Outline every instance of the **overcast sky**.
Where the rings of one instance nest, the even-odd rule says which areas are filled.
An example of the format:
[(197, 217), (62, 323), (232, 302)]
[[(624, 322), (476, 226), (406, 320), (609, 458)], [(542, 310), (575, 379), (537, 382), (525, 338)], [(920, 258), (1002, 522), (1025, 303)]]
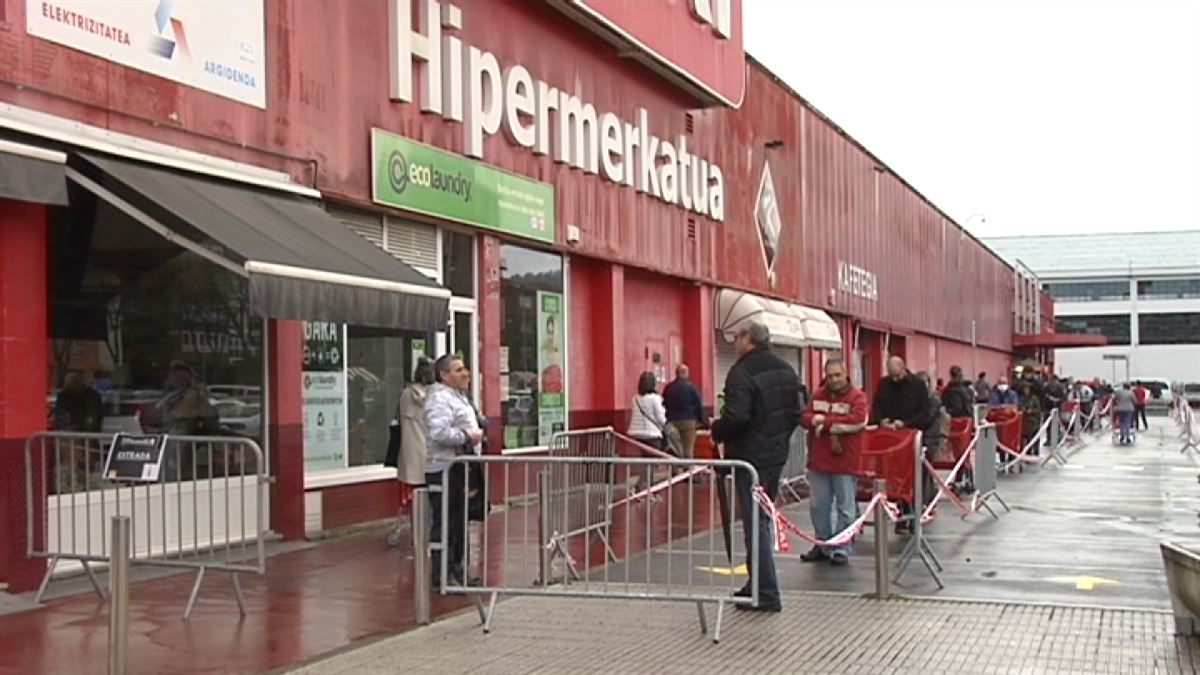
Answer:
[(1200, 2), (1189, 0), (744, 0), (746, 49), (951, 216), (980, 236), (1183, 229), (1200, 229)]

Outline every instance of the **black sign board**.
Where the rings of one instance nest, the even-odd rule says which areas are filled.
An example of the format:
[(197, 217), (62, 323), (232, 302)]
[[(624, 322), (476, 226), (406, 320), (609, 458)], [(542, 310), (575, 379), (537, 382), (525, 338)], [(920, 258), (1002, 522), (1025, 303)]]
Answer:
[(158, 481), (168, 439), (166, 434), (148, 435), (133, 435), (118, 432), (114, 437), (106, 459), (104, 475), (109, 480), (152, 482)]

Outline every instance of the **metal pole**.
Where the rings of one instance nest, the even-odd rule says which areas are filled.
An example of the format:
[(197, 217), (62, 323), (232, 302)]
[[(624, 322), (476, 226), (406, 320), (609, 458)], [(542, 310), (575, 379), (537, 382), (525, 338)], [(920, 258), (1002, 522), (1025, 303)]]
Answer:
[(429, 537), (429, 489), (423, 487), (414, 490), (412, 505), (412, 533), (414, 560), (414, 614), (416, 625), (426, 625), (430, 623), (430, 578)]
[[(876, 598), (883, 599), (890, 597), (890, 565), (888, 543), (888, 520), (886, 508), (882, 502), (876, 505), (874, 526), (875, 530), (875, 570)], [(886, 494), (887, 484), (886, 479), (875, 479), (874, 484), (874, 494)]]
[(110, 592), (109, 653), (108, 675), (125, 675), (128, 666), (127, 657), (129, 625), (129, 577), (131, 546), (131, 522), (129, 516), (113, 516), (111, 520), (111, 565), (109, 578)]
[(1055, 452), (1059, 446), (1061, 441), (1061, 416), (1060, 409), (1055, 408), (1051, 410), (1051, 421), (1049, 429), (1050, 437), (1049, 443), (1051, 452)]
[(550, 480), (548, 471), (540, 471), (537, 477), (538, 503), (538, 547), (539, 583), (544, 588), (549, 586), (552, 581), (551, 554), (551, 532), (552, 528), (550, 506)]

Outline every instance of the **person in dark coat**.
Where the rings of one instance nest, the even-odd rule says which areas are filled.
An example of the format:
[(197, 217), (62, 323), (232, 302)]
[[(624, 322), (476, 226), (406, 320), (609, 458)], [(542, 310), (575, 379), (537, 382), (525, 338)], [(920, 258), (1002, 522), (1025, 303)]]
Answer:
[(942, 405), (952, 418), (972, 418), (975, 395), (970, 383), (964, 379), (962, 368), (956, 365), (951, 367), (950, 372), (951, 379), (941, 394)]
[[(711, 426), (713, 441), (724, 444), (726, 458), (746, 461), (758, 471), (759, 481), (771, 500), (776, 500), (781, 472), (788, 457), (790, 440), (800, 414), (798, 377), (794, 369), (770, 350), (770, 333), (765, 325), (750, 322), (736, 334), (735, 345), (740, 357), (727, 376), (724, 391), (724, 403), (719, 417)], [(773, 559), (772, 527), (765, 512), (759, 511), (758, 550), (753, 554), (750, 518), (754, 508), (751, 479), (746, 471), (735, 472), (736, 497), (743, 522), (749, 574), (758, 575), (759, 601), (756, 606), (736, 605), (740, 609), (773, 612), (781, 611), (781, 602)], [(748, 597), (751, 587), (749, 582), (737, 594)]]
[[(888, 375), (881, 379), (877, 387), (871, 413), (871, 423), (887, 429), (912, 429), (916, 431), (924, 431), (930, 423), (929, 401), (930, 397), (927, 386), (923, 380), (908, 371), (904, 359), (893, 355), (887, 362)], [(908, 531), (909, 527), (906, 522), (898, 522), (895, 529), (898, 534)], [(912, 504), (902, 503), (902, 512), (908, 515), (912, 513)]]
[(887, 362), (888, 375), (879, 382), (872, 406), (871, 423), (884, 428), (894, 429), (911, 428), (919, 431), (925, 429), (929, 423), (927, 405), (929, 396), (927, 388), (923, 380), (908, 371), (904, 359), (893, 355)]

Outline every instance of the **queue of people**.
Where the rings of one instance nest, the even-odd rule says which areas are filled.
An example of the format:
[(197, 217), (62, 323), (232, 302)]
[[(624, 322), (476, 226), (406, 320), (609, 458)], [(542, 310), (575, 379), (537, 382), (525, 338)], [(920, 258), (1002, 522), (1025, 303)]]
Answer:
[[(857, 516), (856, 498), (860, 459), (869, 427), (921, 430), (926, 458), (935, 458), (943, 451), (952, 419), (973, 417), (975, 404), (1020, 409), (1027, 418), (1026, 434), (1036, 433), (1044, 416), (1067, 400), (1095, 402), (1096, 390), (1081, 382), (1071, 383), (1024, 372), (1013, 386), (1003, 375), (992, 385), (982, 371), (974, 381), (967, 380), (960, 366), (950, 367), (948, 381), (935, 381), (929, 373), (911, 373), (902, 357), (892, 356), (871, 400), (851, 382), (847, 365), (839, 356), (825, 361), (822, 381), (809, 397), (792, 366), (772, 352), (770, 332), (764, 324), (748, 323), (734, 336), (738, 359), (726, 377), (720, 415), (710, 423), (704, 413), (700, 392), (682, 363), (659, 395), (657, 378), (650, 371), (642, 374), (631, 402), (629, 436), (656, 450), (693, 458), (697, 430), (708, 425), (714, 443), (723, 444), (725, 458), (747, 461), (756, 470), (760, 487), (774, 501), (796, 426), (807, 430), (811, 520), (817, 537), (825, 541), (850, 526)], [(483, 452), (484, 423), (468, 397), (471, 373), (461, 358), (449, 354), (432, 363), (422, 359), (398, 404), (388, 462), (398, 467), (398, 479), (409, 487), (442, 482), (444, 471), (451, 470), (449, 512), (441, 513), (441, 498), (430, 500), (434, 539), (448, 526), (447, 564), (452, 580), (473, 584), (464, 566), (465, 524), (485, 514), (463, 514), (463, 504), (485, 503), (482, 481), (465, 475), (466, 465), (450, 461), (456, 456)], [(743, 525), (749, 577), (759, 582), (759, 604), (737, 608), (765, 612), (781, 612), (782, 604), (773, 559), (771, 522), (760, 512), (757, 547), (753, 546), (750, 518), (756, 507), (750, 474), (736, 471), (735, 500)], [(830, 546), (815, 546), (801, 556), (801, 561), (847, 566), (853, 551), (852, 541)], [(1117, 393), (1123, 435), (1131, 424), (1140, 399), (1127, 384)], [(434, 583), (439, 582), (440, 560), (434, 558)], [(736, 593), (749, 596), (750, 582)], [(926, 485), (926, 494), (934, 494), (933, 485)]]

